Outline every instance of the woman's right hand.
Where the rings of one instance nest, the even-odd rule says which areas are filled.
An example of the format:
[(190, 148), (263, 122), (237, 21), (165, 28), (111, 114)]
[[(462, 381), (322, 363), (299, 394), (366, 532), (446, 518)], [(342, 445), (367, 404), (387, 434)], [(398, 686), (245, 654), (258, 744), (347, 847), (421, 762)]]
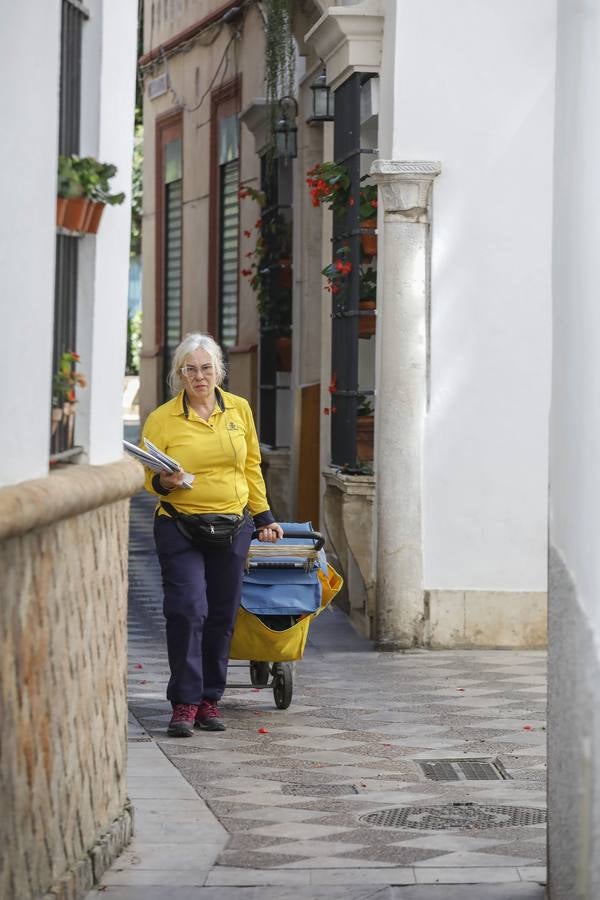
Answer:
[(160, 472), (159, 479), (160, 485), (166, 490), (170, 491), (180, 487), (183, 483), (184, 473), (182, 469), (176, 472), (170, 473)]

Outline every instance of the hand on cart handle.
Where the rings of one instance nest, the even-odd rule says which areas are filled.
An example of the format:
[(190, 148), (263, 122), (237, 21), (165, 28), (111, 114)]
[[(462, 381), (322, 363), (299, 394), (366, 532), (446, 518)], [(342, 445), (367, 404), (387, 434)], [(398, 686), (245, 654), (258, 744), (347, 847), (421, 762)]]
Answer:
[(272, 523), (257, 530), (257, 537), (260, 542), (275, 542), (284, 536), (283, 528), (277, 523)]
[[(286, 538), (309, 539), (314, 542), (314, 550), (319, 551), (325, 546), (325, 539), (320, 532), (309, 530), (298, 530), (296, 525), (293, 531), (291, 529), (286, 533), (281, 525), (276, 523), (270, 524), (254, 531), (252, 536), (253, 540), (257, 539), (263, 542), (274, 542), (280, 538)], [(269, 530), (276, 530), (277, 537), (263, 537), (262, 533)]]

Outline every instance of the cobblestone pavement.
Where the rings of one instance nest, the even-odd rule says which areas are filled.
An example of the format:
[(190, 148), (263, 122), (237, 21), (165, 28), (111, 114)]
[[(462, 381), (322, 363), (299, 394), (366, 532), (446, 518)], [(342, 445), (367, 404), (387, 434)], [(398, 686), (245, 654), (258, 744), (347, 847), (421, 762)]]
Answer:
[[(159, 572), (151, 538), (152, 498), (141, 494), (132, 501), (130, 568), (130, 794), (136, 810), (136, 838), (90, 897), (138, 900), (166, 897), (253, 900), (275, 898), (398, 898), (402, 900), (542, 900), (545, 877), (545, 653), (533, 651), (416, 651), (394, 654), (374, 652), (370, 643), (357, 636), (341, 612), (323, 613), (311, 627), (306, 657), (295, 666), (293, 701), (288, 710), (276, 710), (271, 689), (228, 688), (221, 704), (228, 729), (223, 733), (196, 733), (192, 739), (170, 739), (165, 732), (171, 709), (164, 696), (168, 670), (164, 643)], [(365, 822), (366, 814), (407, 807), (415, 808), (410, 818), (382, 825)], [(466, 760), (493, 762), (505, 777), (474, 781), (477, 765), (466, 772), (457, 764)], [(455, 781), (430, 780), (424, 761), (453, 760), (441, 773), (454, 775)], [(502, 809), (515, 806), (518, 824), (505, 825)], [(230, 673), (237, 682), (249, 682), (247, 665)], [(465, 819), (487, 807), (475, 828)], [(440, 807), (451, 806), (450, 821), (442, 822)]]

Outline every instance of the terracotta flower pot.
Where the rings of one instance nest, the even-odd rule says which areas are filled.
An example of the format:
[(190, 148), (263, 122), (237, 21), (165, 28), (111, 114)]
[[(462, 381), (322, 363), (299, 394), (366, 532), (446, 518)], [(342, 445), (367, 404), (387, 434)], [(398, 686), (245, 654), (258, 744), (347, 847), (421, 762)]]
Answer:
[(67, 203), (68, 203), (67, 198), (57, 196), (56, 211), (56, 223), (57, 227), (63, 226), (65, 211), (66, 213)]
[(373, 460), (374, 452), (374, 418), (371, 414), (370, 416), (358, 416), (356, 422), (356, 455), (358, 460), (368, 462)]
[(290, 337), (281, 336), (277, 338), (276, 347), (277, 371), (284, 372), (290, 372), (292, 367), (292, 341)]
[(65, 212), (63, 220), (63, 227), (69, 230), (81, 232), (83, 231), (90, 203), (88, 199), (84, 197), (68, 198)]
[(361, 237), (362, 249), (365, 256), (373, 256), (377, 254), (377, 234), (364, 233), (363, 229), (375, 229), (377, 226), (377, 218), (370, 218), (361, 220)]
[[(368, 338), (375, 334), (376, 322), (376, 317), (373, 315), (367, 315), (363, 316), (359, 316), (359, 323), (358, 332), (359, 338)], [(359, 309), (363, 311), (370, 311), (376, 309), (376, 301), (371, 299), (364, 299), (359, 301)]]
[(84, 232), (91, 234), (95, 234), (97, 233), (101, 218), (106, 204), (102, 202), (90, 202), (88, 212), (84, 226)]

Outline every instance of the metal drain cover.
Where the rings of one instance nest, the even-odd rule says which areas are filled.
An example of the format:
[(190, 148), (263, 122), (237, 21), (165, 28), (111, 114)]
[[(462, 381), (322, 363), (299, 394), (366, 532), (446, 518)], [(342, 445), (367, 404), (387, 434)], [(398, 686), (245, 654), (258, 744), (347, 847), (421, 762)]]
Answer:
[(332, 784), (317, 784), (307, 785), (293, 783), (295, 784), (287, 784), (282, 786), (281, 793), (288, 795), (314, 796), (329, 795), (342, 795), (355, 794), (359, 793), (358, 789), (354, 785)]
[(447, 805), (429, 806), (415, 806), (386, 809), (370, 813), (360, 817), (360, 821), (372, 825), (391, 828), (400, 828), (426, 830), (483, 829), (516, 826), (538, 825), (546, 822), (546, 811), (533, 808), (509, 806), (491, 806), (472, 803), (456, 803)]
[(501, 780), (510, 778), (499, 759), (458, 759), (416, 760), (426, 777), (431, 780), (438, 781), (491, 780)]

